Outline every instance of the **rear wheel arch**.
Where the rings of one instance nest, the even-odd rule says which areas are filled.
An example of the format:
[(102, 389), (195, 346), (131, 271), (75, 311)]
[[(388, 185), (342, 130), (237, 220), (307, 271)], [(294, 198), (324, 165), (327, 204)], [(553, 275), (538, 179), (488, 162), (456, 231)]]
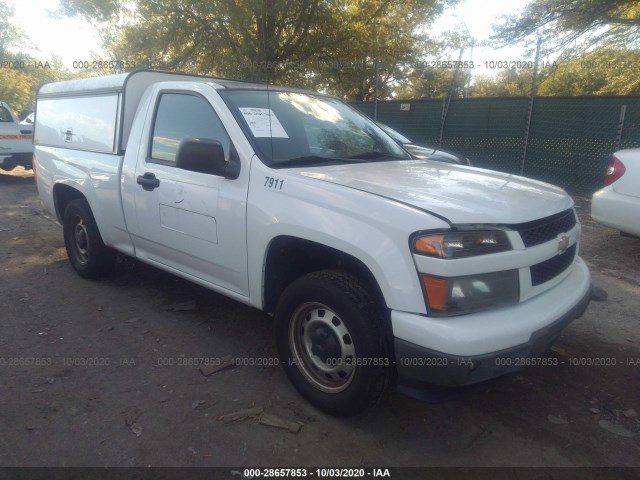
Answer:
[(59, 183), (53, 186), (53, 197), (56, 215), (61, 224), (63, 223), (65, 211), (69, 203), (74, 200), (82, 199), (87, 200), (85, 195), (77, 189), (65, 184)]
[(89, 204), (85, 197), (72, 199), (66, 206), (63, 217), (63, 234), (68, 257), (73, 267), (81, 277), (93, 279), (103, 277), (113, 269), (116, 261), (116, 252), (105, 245), (99, 231)]

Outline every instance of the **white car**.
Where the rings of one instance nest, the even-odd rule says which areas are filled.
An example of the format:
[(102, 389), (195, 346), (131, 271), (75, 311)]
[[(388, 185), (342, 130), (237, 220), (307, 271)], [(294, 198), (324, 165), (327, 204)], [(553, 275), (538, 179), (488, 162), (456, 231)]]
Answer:
[(594, 194), (592, 199), (591, 212), (592, 218), (601, 224), (618, 229), (623, 233), (640, 237), (640, 148), (619, 151), (612, 155), (610, 164), (604, 181), (605, 187)]
[(35, 113), (33, 112), (27, 116), (19, 123), (22, 125), (33, 125), (35, 122)]

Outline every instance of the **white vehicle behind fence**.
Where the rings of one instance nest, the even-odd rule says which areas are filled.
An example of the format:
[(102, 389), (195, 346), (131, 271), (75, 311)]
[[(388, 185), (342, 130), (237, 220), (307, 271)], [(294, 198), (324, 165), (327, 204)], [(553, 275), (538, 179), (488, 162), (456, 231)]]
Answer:
[(109, 273), (118, 251), (274, 315), (279, 362), (298, 391), (318, 408), (335, 415), (351, 415), (376, 402), (390, 385), (418, 398), (435, 386), (455, 387), (481, 382), (541, 361), (545, 351), (566, 325), (583, 313), (590, 299), (590, 273), (578, 254), (580, 230), (571, 199), (562, 189), (534, 180), (471, 167), (413, 159), (377, 125), (335, 97), (295, 89), (160, 72), (140, 72), (44, 85), (38, 93), (35, 132), (36, 179), (42, 203), (61, 221), (71, 265), (82, 277), (93, 278)]
[(13, 169), (17, 166), (22, 166), (26, 168), (31, 168), (33, 152), (32, 135), (33, 127), (28, 125), (20, 125), (8, 104), (0, 101), (0, 169), (8, 171)]

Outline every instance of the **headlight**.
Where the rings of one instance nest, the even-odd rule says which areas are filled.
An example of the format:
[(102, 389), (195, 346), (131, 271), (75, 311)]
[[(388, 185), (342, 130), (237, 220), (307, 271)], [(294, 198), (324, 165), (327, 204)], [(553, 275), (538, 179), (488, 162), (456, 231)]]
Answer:
[(519, 280), (518, 269), (482, 274), (444, 278), (422, 274), (421, 278), (429, 307), (432, 313), (444, 315), (458, 315), (519, 303)]
[(413, 248), (416, 253), (428, 256), (445, 259), (450, 259), (463, 258), (500, 252), (511, 250), (511, 245), (505, 232), (500, 230), (488, 230), (486, 231), (454, 231), (416, 236), (413, 240)]

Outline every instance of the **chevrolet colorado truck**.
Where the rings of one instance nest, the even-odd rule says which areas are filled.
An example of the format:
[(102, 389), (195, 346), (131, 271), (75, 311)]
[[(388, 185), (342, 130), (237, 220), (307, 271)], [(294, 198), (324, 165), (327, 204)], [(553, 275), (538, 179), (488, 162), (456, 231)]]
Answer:
[(581, 229), (570, 197), (561, 189), (535, 180), (466, 166), (414, 159), (372, 121), (334, 97), (296, 89), (163, 72), (139, 71), (132, 73), (47, 84), (38, 90), (34, 144), (37, 185), (43, 204), (60, 220), (70, 263), (81, 277), (93, 278), (108, 274), (119, 251), (273, 315), (279, 362), (296, 389), (317, 408), (340, 417), (355, 414), (375, 403), (391, 385), (417, 398), (434, 386), (457, 387), (474, 384), (547, 360), (543, 354), (567, 324), (582, 314), (590, 301), (590, 273), (578, 254)]
[(0, 169), (7, 171), (13, 170), (17, 166), (22, 166), (30, 170), (31, 166), (33, 153), (32, 136), (33, 127), (19, 124), (9, 105), (0, 101)]

